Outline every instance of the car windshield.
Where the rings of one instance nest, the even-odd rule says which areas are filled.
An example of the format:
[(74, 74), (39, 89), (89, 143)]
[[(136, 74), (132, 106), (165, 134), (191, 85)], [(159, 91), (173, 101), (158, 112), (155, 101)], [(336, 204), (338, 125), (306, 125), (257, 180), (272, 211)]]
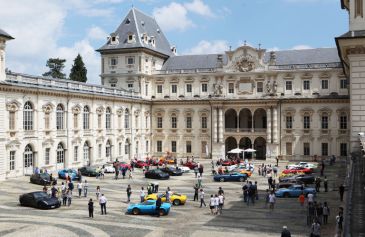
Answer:
[(141, 204), (146, 205), (153, 205), (155, 203), (150, 201), (146, 201)]
[(49, 174), (45, 173), (41, 173), (40, 176), (42, 179), (49, 179), (50, 175), (49, 177)]
[(44, 198), (48, 197), (47, 193), (43, 192), (36, 192), (35, 194), (34, 192), (34, 197), (37, 198)]
[(159, 169), (155, 169), (157, 170), (154, 170), (155, 173), (164, 173)]

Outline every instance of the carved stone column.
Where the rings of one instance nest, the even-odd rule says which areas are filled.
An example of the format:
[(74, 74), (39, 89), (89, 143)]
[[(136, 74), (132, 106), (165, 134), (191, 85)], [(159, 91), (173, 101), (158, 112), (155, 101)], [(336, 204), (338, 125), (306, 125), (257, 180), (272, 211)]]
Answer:
[(213, 116), (212, 114), (213, 118), (213, 143), (216, 143), (217, 141), (217, 130), (218, 126), (217, 121), (217, 108), (214, 107), (213, 110)]
[(272, 118), (273, 127), (272, 132), (273, 130), (273, 143), (278, 143), (278, 125), (277, 112), (277, 108), (275, 107), (273, 107), (273, 120)]
[(268, 108), (267, 111), (267, 143), (272, 143), (271, 140), (272, 140), (271, 131), (271, 108)]
[(223, 108), (219, 108), (219, 143), (223, 143), (223, 130), (224, 132), (223, 123)]

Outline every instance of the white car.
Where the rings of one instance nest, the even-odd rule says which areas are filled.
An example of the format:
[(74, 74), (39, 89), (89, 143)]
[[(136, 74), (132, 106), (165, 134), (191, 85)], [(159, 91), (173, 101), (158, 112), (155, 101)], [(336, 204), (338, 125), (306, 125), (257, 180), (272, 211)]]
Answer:
[(190, 172), (190, 168), (188, 167), (182, 166), (177, 167), (184, 173), (186, 173)]
[(115, 173), (115, 169), (112, 164), (108, 164), (104, 166), (104, 173)]
[(318, 165), (314, 163), (302, 162), (298, 162), (300, 163), (292, 164), (288, 165), (288, 169), (297, 168), (295, 167), (307, 168), (314, 169), (318, 167)]

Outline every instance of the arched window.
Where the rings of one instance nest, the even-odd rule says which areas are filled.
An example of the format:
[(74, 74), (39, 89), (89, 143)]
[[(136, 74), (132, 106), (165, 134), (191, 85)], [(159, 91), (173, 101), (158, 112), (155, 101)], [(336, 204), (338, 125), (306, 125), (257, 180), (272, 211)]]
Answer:
[(25, 168), (33, 166), (33, 152), (32, 148), (29, 144), (25, 147), (24, 154), (24, 166)]
[(88, 106), (84, 106), (83, 113), (83, 129), (89, 129), (89, 125), (90, 117), (89, 119), (90, 111)]
[(129, 110), (127, 109), (126, 108), (124, 117), (125, 119), (125, 126), (124, 126), (126, 129), (129, 128)]
[(89, 162), (90, 158), (90, 148), (88, 142), (85, 142), (83, 148), (83, 152), (84, 162)]
[(109, 139), (106, 144), (106, 158), (111, 158), (111, 144)]
[(33, 107), (31, 103), (32, 102), (27, 101), (24, 106), (23, 113), (23, 129), (26, 130), (33, 130)]
[(106, 129), (110, 129), (111, 127), (111, 110), (108, 106), (106, 109), (105, 119), (105, 123)]
[(62, 104), (58, 104), (56, 110), (56, 126), (57, 130), (63, 130), (64, 128), (64, 108)]
[(59, 143), (57, 147), (57, 163), (64, 163), (64, 159), (65, 153), (64, 148), (62, 144), (63, 143)]

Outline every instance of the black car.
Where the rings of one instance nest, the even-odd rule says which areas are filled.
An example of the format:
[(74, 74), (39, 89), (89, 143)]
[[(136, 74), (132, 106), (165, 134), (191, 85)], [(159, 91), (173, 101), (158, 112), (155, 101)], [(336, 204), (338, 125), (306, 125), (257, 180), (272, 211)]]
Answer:
[(292, 186), (294, 184), (298, 185), (302, 185), (303, 184), (304, 186), (304, 183), (300, 181), (292, 180), (294, 181), (284, 182), (279, 182), (276, 186), (277, 189), (284, 188), (288, 188)]
[(167, 173), (166, 173), (159, 169), (152, 169), (154, 170), (150, 170), (145, 173), (145, 177), (147, 178), (156, 179), (169, 179), (170, 175)]
[(53, 185), (57, 184), (57, 180), (54, 178), (53, 177), (51, 181), (51, 176), (47, 173), (42, 173), (38, 174), (32, 174), (30, 178), (30, 182), (34, 184), (45, 185), (49, 185), (53, 184)]
[(61, 202), (56, 198), (48, 196), (49, 195), (45, 192), (37, 191), (38, 192), (33, 192), (24, 194), (19, 197), (19, 201), (21, 206), (25, 206), (32, 207), (40, 209), (49, 209), (58, 208), (61, 206)]
[(82, 175), (84, 176), (95, 177), (99, 175), (99, 172), (95, 169), (97, 168), (91, 167), (83, 167), (79, 169), (79, 170), (81, 174)]
[(305, 174), (301, 175), (296, 175), (288, 177), (278, 179), (281, 181), (279, 182), (299, 182), (299, 181), (305, 184), (313, 184), (315, 180), (315, 177), (312, 175)]
[(169, 174), (171, 176), (182, 176), (183, 172), (182, 173), (181, 169), (173, 167), (163, 167), (165, 168), (160, 168), (160, 170), (164, 172)]

